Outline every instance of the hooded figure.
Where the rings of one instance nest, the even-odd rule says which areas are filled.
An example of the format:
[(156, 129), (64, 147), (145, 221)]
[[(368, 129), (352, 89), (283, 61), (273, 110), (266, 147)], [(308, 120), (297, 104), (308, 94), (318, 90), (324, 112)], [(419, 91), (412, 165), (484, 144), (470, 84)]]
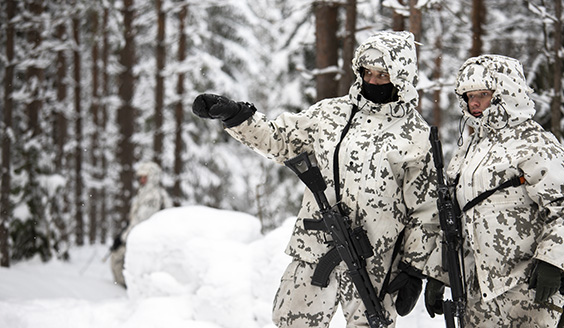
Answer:
[(125, 280), (123, 274), (127, 238), (132, 229), (138, 224), (148, 219), (155, 213), (162, 209), (172, 207), (172, 202), (165, 189), (161, 187), (160, 183), (161, 177), (161, 169), (155, 162), (143, 162), (137, 168), (136, 173), (140, 186), (138, 190), (137, 195), (133, 198), (128, 217), (128, 226), (116, 237), (119, 241), (120, 246), (111, 253), (111, 267), (115, 282), (125, 287)]
[[(447, 175), (451, 181), (457, 181), (455, 192), (462, 214), (466, 293), (468, 298), (465, 319), (469, 327), (546, 327), (555, 327), (562, 312), (563, 298), (557, 291), (560, 286), (560, 278), (564, 263), (564, 150), (556, 138), (531, 119), (535, 113), (534, 104), (529, 95), (533, 91), (528, 86), (520, 63), (515, 59), (497, 55), (484, 55), (466, 60), (459, 71), (456, 87), (464, 120), (474, 128), (474, 132), (455, 153), (447, 169)], [(480, 116), (471, 115), (467, 96), (477, 91), (485, 91), (492, 97)], [(441, 264), (435, 263), (437, 272), (428, 274), (445, 281), (445, 275), (438, 274)], [(491, 195), (482, 193), (496, 189)], [(499, 187), (508, 181), (514, 181), (503, 187)]]
[[(386, 277), (393, 282), (388, 289), (392, 294), (381, 293), (384, 310), (387, 317), (395, 322), (397, 314), (405, 315), (413, 308), (421, 290), (421, 271), (434, 244), (439, 228), (435, 210), (433, 175), (430, 159), (429, 128), (415, 108), (418, 103), (416, 53), (412, 34), (407, 32), (380, 32), (366, 40), (357, 50), (352, 65), (356, 78), (347, 96), (322, 100), (300, 113), (284, 113), (272, 121), (248, 103), (234, 102), (224, 97), (206, 94), (196, 97), (193, 107), (194, 113), (201, 117), (222, 119), (228, 133), (257, 152), (279, 163), (306, 152), (314, 157), (328, 185), (325, 192), (330, 204), (339, 204), (340, 210), (352, 220), (352, 228), (362, 226), (366, 230), (375, 254), (367, 261), (367, 268), (377, 292), (382, 291)], [(304, 229), (304, 219), (319, 218), (319, 209), (313, 194), (306, 188), (294, 229), (286, 250), (293, 260), (284, 272), (274, 304), (273, 320), (280, 327), (326, 327), (340, 303), (349, 326), (360, 327), (367, 326), (364, 306), (358, 297), (342, 261), (331, 273), (328, 286), (323, 288), (311, 284), (312, 276), (318, 262), (332, 247), (327, 244), (328, 236), (324, 231)], [(362, 87), (368, 79), (364, 74), (378, 71), (393, 86), (377, 95)], [(397, 242), (402, 248), (394, 258), (394, 246)], [(399, 237), (404, 230), (404, 239)]]

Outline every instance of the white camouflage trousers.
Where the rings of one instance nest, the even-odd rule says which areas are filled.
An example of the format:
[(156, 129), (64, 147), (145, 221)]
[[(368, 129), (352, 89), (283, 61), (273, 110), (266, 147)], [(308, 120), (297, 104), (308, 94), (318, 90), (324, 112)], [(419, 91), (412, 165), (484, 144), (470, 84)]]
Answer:
[[(340, 304), (347, 323), (346, 328), (361, 327), (369, 327), (364, 313), (365, 308), (357, 293), (346, 270), (346, 266), (342, 263), (335, 268), (331, 274), (328, 287), (322, 288), (311, 285), (311, 279), (316, 265), (300, 261), (293, 260), (288, 266), (282, 277), (280, 285), (274, 301), (273, 316), (273, 321), (279, 328), (286, 327), (304, 328), (309, 327), (328, 327), (335, 312)], [(387, 293), (382, 304), (393, 322), (388, 328), (395, 328), (395, 319), (397, 315), (395, 309), (392, 305), (392, 299)]]
[(122, 245), (116, 250), (111, 253), (110, 264), (115, 283), (125, 287), (125, 281), (123, 273), (126, 248), (126, 247)]
[(482, 328), (486, 327), (507, 328), (556, 328), (562, 314), (562, 308), (564, 304), (564, 297), (558, 292), (550, 298), (548, 302), (540, 304), (534, 302), (535, 294), (535, 290), (529, 290), (527, 284), (522, 284), (515, 287), (494, 299), (489, 301), (484, 301), (480, 295), (480, 291), (476, 281), (469, 289), (467, 308), (465, 318), (467, 328)]

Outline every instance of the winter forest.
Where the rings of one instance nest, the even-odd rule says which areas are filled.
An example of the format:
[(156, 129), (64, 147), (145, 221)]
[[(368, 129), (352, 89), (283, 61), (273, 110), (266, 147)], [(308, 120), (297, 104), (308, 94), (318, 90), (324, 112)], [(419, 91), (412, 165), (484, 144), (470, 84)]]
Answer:
[(87, 244), (106, 244), (125, 224), (130, 201), (136, 191), (135, 169), (138, 162), (150, 160), (160, 164), (164, 173), (163, 184), (177, 205), (199, 205), (244, 212), (261, 219), (263, 233), (275, 229), (286, 218), (297, 213), (303, 187), (286, 168), (262, 158), (228, 137), (218, 122), (201, 120), (190, 111), (193, 99), (200, 93), (219, 93), (240, 101), (248, 101), (272, 118), (284, 111), (302, 111), (318, 100), (346, 94), (353, 78), (350, 65), (355, 47), (376, 30), (409, 30), (418, 40), (420, 111), (430, 124), (439, 126), (447, 160), (460, 134), (459, 110), (453, 91), (457, 68), (469, 57), (489, 52), (519, 58), (534, 92), (538, 122), (562, 140), (562, 0), (347, 0), (333, 1), (309, 0), (5, 0), (0, 2), (1, 154), (0, 263), (3, 267), (38, 255), (45, 261), (54, 257), (63, 259), (69, 256), (69, 249)]

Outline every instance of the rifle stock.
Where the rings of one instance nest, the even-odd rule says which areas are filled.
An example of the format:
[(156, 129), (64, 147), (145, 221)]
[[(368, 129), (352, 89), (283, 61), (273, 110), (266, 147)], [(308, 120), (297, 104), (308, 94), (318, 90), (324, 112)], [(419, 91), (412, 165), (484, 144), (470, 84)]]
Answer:
[(448, 274), (451, 290), (452, 300), (447, 300), (443, 302), (443, 309), (447, 328), (452, 328), (456, 327), (455, 318), (457, 318), (458, 326), (464, 328), (464, 315), (466, 304), (465, 288), (463, 279), (464, 265), (463, 267), (462, 246), (461, 217), (459, 208), (455, 198), (450, 192), (449, 187), (446, 183), (443, 171), (444, 167), (441, 142), (438, 136), (438, 127), (431, 127), (430, 139), (435, 166), (437, 173), (437, 189), (438, 193), (437, 206), (439, 214), (440, 225), (444, 235), (444, 244), (446, 248), (446, 262), (446, 270)]
[[(346, 264), (351, 279), (366, 309), (365, 314), (370, 328), (384, 328), (393, 323), (386, 316), (366, 268), (366, 259), (374, 254), (365, 230), (361, 228), (351, 229), (351, 220), (341, 214), (336, 206), (331, 207), (325, 195), (326, 183), (316, 163), (311, 161), (307, 153), (303, 153), (285, 162), (285, 165), (293, 171), (314, 195), (322, 216), (321, 220), (304, 220), (305, 223), (314, 221), (323, 223), (323, 230), (331, 236), (331, 243), (334, 247), (329, 253), (335, 255), (335, 249), (340, 258), (330, 260), (332, 261), (326, 265), (331, 269), (335, 267), (334, 263), (342, 261)], [(311, 284), (323, 286), (329, 274), (325, 273), (319, 280), (314, 280)]]

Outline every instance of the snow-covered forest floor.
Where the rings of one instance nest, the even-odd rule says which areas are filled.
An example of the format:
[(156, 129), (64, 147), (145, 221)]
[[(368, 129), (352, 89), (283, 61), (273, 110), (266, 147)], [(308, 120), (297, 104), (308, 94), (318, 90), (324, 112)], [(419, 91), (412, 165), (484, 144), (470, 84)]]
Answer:
[[(109, 261), (102, 261), (110, 245), (93, 245), (70, 249), (71, 259), (65, 263), (56, 259), (43, 264), (39, 259), (14, 264), (11, 268), (0, 268), (0, 327), (11, 328), (151, 328), (156, 327), (177, 328), (275, 328), (270, 319), (271, 305), (281, 276), (290, 258), (283, 252), (290, 235), (295, 218), (288, 218), (281, 227), (265, 235), (261, 234), (259, 221), (254, 217), (243, 213), (192, 206), (165, 210), (135, 228), (129, 237), (126, 264), (127, 290), (113, 284)], [(443, 317), (432, 319), (426, 314), (422, 296), (414, 311), (406, 318), (398, 318), (396, 327), (422, 328), (444, 327)], [(333, 320), (331, 327), (346, 327), (342, 315), (339, 311)]]

